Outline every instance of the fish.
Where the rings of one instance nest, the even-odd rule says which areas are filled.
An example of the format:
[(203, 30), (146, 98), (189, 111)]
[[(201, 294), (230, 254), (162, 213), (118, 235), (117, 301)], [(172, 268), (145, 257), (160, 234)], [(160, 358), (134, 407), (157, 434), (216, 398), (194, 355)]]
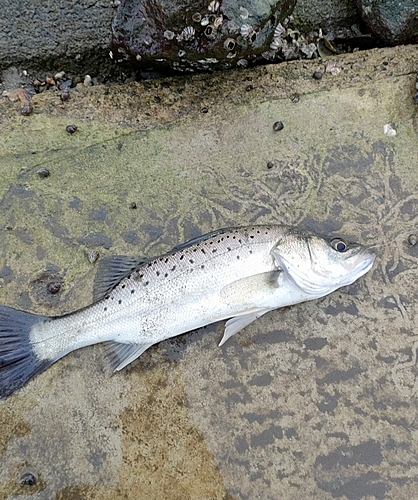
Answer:
[(322, 297), (341, 287), (353, 283), (372, 267), (376, 255), (369, 247), (347, 241), (340, 237), (328, 237), (287, 225), (256, 225), (247, 227), (235, 227), (220, 229), (178, 245), (165, 254), (151, 258), (135, 258), (115, 255), (99, 261), (95, 280), (92, 304), (74, 312), (60, 316), (43, 316), (0, 305), (0, 398), (4, 399), (23, 387), (30, 379), (73, 350), (103, 342), (108, 346), (110, 365), (113, 371), (119, 371), (137, 358), (151, 346), (161, 341), (217, 322), (226, 320), (221, 346), (232, 336), (269, 311)]

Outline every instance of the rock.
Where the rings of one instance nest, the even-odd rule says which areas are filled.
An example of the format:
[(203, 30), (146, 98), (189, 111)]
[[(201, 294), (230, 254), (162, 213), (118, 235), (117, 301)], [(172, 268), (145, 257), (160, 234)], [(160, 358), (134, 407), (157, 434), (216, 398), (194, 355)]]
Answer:
[(124, 0), (118, 7), (113, 24), (113, 59), (121, 62), (128, 60), (139, 63), (143, 69), (150, 65), (154, 68), (170, 68), (181, 71), (220, 69), (246, 65), (243, 61), (253, 60), (264, 52), (268, 52), (274, 37), (274, 30), (291, 12), (297, 0), (256, 1), (244, 0), (239, 3), (233, 0), (213, 1), (204, 3), (194, 0)]
[(392, 0), (356, 0), (363, 19), (374, 33), (387, 43), (391, 44), (408, 43), (418, 43), (418, 3), (414, 0), (404, 0), (401, 2), (395, 2)]
[(359, 16), (355, 4), (350, 0), (298, 0), (292, 14), (294, 18), (294, 23), (298, 30), (305, 33), (321, 28), (327, 34), (334, 34), (343, 28), (349, 28), (354, 24), (358, 22)]
[(65, 0), (57, 0), (53, 2), (40, 2), (35, 5), (30, 1), (14, 2), (2, 2), (2, 8), (0, 12), (0, 26), (2, 34), (0, 38), (0, 71), (12, 66), (23, 65), (32, 68), (38, 68), (45, 71), (58, 71), (65, 67), (66, 71), (89, 70), (93, 65), (102, 66), (107, 63), (112, 64), (109, 55), (110, 26), (116, 9), (109, 0), (82, 0), (70, 3)]

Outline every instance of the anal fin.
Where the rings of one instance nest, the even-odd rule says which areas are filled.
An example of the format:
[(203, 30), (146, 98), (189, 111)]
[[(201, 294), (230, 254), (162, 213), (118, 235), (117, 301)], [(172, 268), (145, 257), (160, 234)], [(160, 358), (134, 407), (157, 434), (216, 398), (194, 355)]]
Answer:
[(118, 371), (124, 368), (138, 357), (147, 349), (153, 345), (152, 343), (132, 344), (120, 343), (111, 341), (106, 343), (109, 353), (108, 357), (111, 367), (113, 371)]
[(272, 309), (268, 309), (259, 309), (250, 313), (244, 315), (238, 316), (231, 318), (226, 322), (225, 327), (224, 334), (219, 344), (220, 347), (232, 336), (240, 331), (245, 327)]

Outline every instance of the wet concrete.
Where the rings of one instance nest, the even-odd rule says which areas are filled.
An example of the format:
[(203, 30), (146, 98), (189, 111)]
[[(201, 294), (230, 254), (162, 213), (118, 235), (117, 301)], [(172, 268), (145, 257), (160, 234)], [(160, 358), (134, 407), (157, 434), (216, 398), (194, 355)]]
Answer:
[[(326, 61), (298, 62), (246, 71), (117, 86), (74, 89), (70, 101), (61, 104), (58, 94), (46, 93), (33, 98), (34, 115), (22, 117), (17, 103), (1, 100), (0, 253), (0, 303), (41, 313), (57, 315), (90, 303), (95, 266), (87, 254), (154, 255), (206, 231), (227, 225), (280, 222), (349, 235), (363, 243), (382, 244), (374, 269), (357, 283), (320, 300), (269, 313), (218, 348), (223, 326), (218, 324), (164, 342), (144, 353), (131, 367), (111, 376), (102, 346), (87, 347), (64, 358), (0, 405), (0, 497), (10, 499), (138, 498), (157, 499), (268, 499), (287, 498), (410, 499), (418, 496), (417, 348), (417, 246), (408, 245), (407, 236), (417, 231), (417, 107), (413, 102), (418, 47), (410, 46), (347, 55)], [(31, 465), (39, 476), (36, 485), (19, 485), (19, 470)], [(332, 61), (340, 71), (316, 81), (311, 76)], [(398, 135), (384, 136), (383, 125), (393, 122)], [(71, 136), (64, 127), (75, 123), (79, 130)], [(273, 122), (283, 121), (284, 130), (273, 131)], [(57, 293), (47, 292), (50, 284), (60, 283)], [(36, 173), (42, 167), (51, 171), (47, 178)]]

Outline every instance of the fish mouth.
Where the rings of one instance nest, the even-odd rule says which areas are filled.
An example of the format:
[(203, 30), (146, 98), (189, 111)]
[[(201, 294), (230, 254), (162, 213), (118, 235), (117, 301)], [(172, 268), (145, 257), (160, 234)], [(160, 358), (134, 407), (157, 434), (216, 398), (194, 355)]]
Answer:
[(376, 256), (376, 254), (368, 250), (364, 250), (357, 255), (357, 257), (351, 265), (347, 269), (351, 271), (357, 270), (360, 275), (364, 274), (370, 270), (374, 263)]

